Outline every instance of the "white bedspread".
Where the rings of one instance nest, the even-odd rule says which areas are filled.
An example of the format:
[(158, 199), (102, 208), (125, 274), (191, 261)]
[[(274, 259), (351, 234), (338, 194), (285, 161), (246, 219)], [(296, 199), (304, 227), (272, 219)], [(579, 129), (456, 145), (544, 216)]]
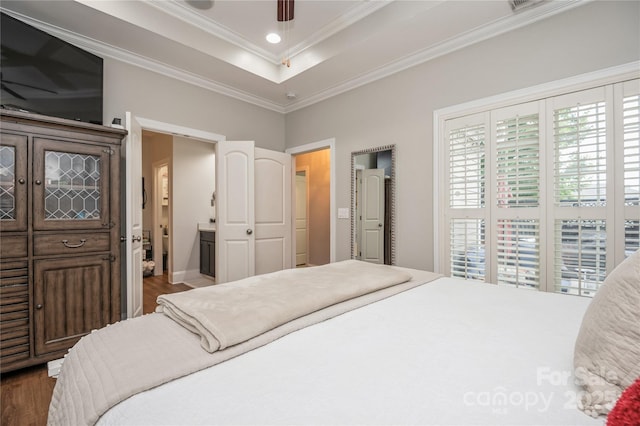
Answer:
[[(132, 397), (107, 412), (98, 424), (107, 425), (284, 424), (368, 424), (512, 425), (600, 425), (605, 421), (590, 418), (574, 406), (580, 389), (572, 383), (572, 362), (574, 341), (589, 299), (474, 283), (448, 278), (441, 279), (296, 332), (265, 346), (223, 363)], [(420, 271), (409, 270), (416, 280)]]

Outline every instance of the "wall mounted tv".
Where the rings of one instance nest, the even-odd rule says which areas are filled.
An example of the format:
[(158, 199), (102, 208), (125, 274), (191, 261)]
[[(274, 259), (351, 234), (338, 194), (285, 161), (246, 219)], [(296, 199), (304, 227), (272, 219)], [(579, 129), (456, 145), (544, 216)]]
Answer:
[(1, 81), (0, 104), (5, 109), (21, 110), (51, 116), (98, 124), (102, 124), (103, 98), (103, 59), (29, 25), (4, 13), (1, 13), (0, 32), (0, 76)]

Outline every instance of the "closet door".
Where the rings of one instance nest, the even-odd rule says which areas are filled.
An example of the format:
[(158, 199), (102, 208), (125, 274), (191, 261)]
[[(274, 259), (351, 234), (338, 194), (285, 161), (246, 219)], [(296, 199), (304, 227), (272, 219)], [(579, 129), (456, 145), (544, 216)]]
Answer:
[(385, 230), (384, 226), (385, 210), (385, 184), (384, 169), (366, 169), (362, 171), (362, 222), (362, 233), (361, 252), (362, 260), (373, 263), (384, 264), (384, 238)]
[(225, 141), (216, 143), (216, 203), (217, 207), (216, 224), (216, 279), (218, 283), (233, 281), (257, 274), (267, 273), (291, 267), (291, 235), (292, 231), (291, 184), (292, 180), (291, 163), (291, 155), (254, 147), (253, 141), (237, 142)]
[(255, 148), (255, 244), (255, 274), (261, 274), (291, 268), (292, 264), (291, 252), (292, 228), (292, 211), (291, 202), (292, 188), (291, 155), (284, 153), (259, 148)]
[(217, 200), (216, 229), (216, 246), (217, 252), (216, 279), (218, 283), (228, 282), (244, 278), (255, 274), (255, 256), (254, 175), (254, 141), (224, 141), (216, 143), (216, 196)]

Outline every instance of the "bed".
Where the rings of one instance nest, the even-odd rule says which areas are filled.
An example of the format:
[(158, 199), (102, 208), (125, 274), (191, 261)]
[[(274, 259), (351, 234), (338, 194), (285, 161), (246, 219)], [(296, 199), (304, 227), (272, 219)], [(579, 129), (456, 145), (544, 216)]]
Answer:
[[(233, 353), (234, 345), (216, 353), (230, 352), (221, 362), (127, 396), (98, 416), (98, 425), (257, 424), (379, 424), (499, 425), (604, 425), (604, 417), (592, 418), (576, 407), (585, 390), (575, 382), (573, 362), (574, 346), (590, 299), (514, 288), (435, 276), (429, 272), (397, 267), (382, 267), (409, 274), (411, 278), (397, 294), (385, 294), (374, 302), (369, 300), (352, 310), (331, 313), (327, 319), (316, 319), (300, 330), (294, 327), (266, 344), (261, 342), (243, 353)], [(64, 374), (74, 369), (63, 363), (50, 410), (49, 424), (82, 423), (65, 403), (75, 405), (76, 410), (93, 403), (83, 388), (68, 390), (77, 385)], [(184, 349), (184, 364), (201, 355), (192, 352), (202, 338), (176, 324), (159, 312), (138, 319), (139, 323), (160, 320), (181, 338), (194, 344), (176, 343)], [(76, 354), (82, 365), (82, 374), (97, 392), (113, 392), (119, 389), (103, 389), (95, 383), (91, 365), (108, 363), (108, 357), (91, 358)], [(115, 363), (110, 368), (114, 375), (121, 374), (126, 377), (128, 367)], [(136, 368), (154, 370), (141, 362)], [(155, 357), (162, 358), (165, 354), (156, 350)], [(73, 394), (65, 402), (64, 392)]]

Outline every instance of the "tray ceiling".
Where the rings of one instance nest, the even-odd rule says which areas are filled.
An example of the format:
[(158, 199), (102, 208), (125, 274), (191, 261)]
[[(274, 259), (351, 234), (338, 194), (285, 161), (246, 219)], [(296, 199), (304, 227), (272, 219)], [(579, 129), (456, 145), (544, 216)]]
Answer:
[[(125, 61), (230, 96), (283, 113), (298, 109), (458, 49), (562, 12), (585, 2), (569, 1), (546, 1), (514, 13), (508, 0), (420, 0), (416, 1), (392, 0), (295, 0), (295, 20), (280, 24), (276, 19), (276, 0), (175, 0), (153, 1), (128, 0), (112, 1), (78, 0), (41, 1), (25, 0), (2, 0), (1, 7), (3, 11), (99, 55)], [(271, 32), (279, 33), (283, 39), (279, 44), (269, 44), (264, 37)], [(283, 58), (290, 58), (290, 68), (282, 64)]]

